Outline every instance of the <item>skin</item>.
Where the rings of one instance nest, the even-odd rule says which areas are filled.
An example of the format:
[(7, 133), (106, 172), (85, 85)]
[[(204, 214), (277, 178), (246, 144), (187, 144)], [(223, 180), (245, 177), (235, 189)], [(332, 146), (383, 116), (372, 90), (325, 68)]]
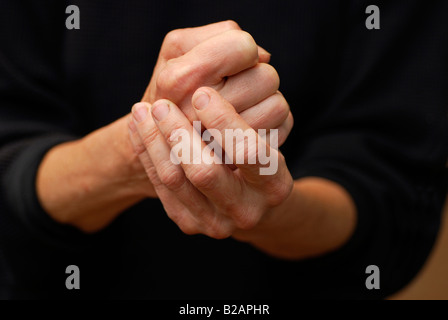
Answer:
[[(260, 164), (228, 166), (223, 164), (175, 165), (170, 161), (170, 133), (177, 128), (184, 128), (191, 132), (191, 121), (200, 120), (205, 128), (226, 129), (279, 129), (279, 146), (284, 142), (292, 127), (293, 121), (288, 103), (278, 90), (279, 78), (274, 68), (268, 64), (270, 55), (256, 44), (252, 37), (231, 20), (197, 28), (176, 30), (168, 34), (163, 43), (153, 75), (141, 102), (132, 107), (132, 115), (127, 115), (111, 124), (93, 132), (82, 139), (56, 146), (47, 153), (39, 167), (36, 185), (38, 197), (43, 207), (53, 219), (61, 223), (72, 225), (87, 233), (97, 232), (108, 225), (125, 209), (148, 197), (158, 197), (170, 218), (187, 234), (201, 233), (219, 239), (231, 236), (240, 241), (248, 242), (268, 254), (286, 259), (297, 259), (319, 255), (336, 249), (345, 243), (353, 232), (356, 222), (356, 209), (350, 196), (340, 185), (324, 179), (311, 177), (294, 181), (287, 168), (282, 153), (265, 144), (277, 157), (279, 165), (277, 173), (270, 176), (258, 175)], [(204, 109), (199, 107), (204, 97), (209, 101)]]

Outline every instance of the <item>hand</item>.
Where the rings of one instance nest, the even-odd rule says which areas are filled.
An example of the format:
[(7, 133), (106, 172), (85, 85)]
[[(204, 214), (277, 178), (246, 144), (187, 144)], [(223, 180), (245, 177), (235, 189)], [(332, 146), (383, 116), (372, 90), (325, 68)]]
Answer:
[[(273, 208), (280, 205), (288, 198), (293, 186), (293, 181), (281, 153), (267, 144), (247, 122), (236, 112), (234, 107), (215, 90), (206, 86), (197, 90), (192, 99), (197, 117), (207, 129), (216, 129), (224, 138), (226, 129), (241, 129), (251, 134), (255, 139), (254, 153), (248, 152), (250, 145), (243, 153), (243, 163), (237, 162), (238, 152), (245, 145), (244, 140), (230, 146), (229, 141), (223, 140), (221, 146), (227, 154), (232, 154), (232, 162), (238, 169), (232, 170), (226, 165), (215, 163), (194, 164), (182, 162), (180, 166), (173, 163), (170, 159), (171, 148), (175, 147), (177, 143), (171, 137), (176, 130), (183, 129), (190, 133), (189, 140), (181, 141), (189, 146), (200, 145), (202, 154), (210, 154), (211, 150), (199, 136), (180, 108), (169, 100), (158, 100), (152, 107), (152, 116), (147, 113), (145, 117), (142, 112), (130, 124), (134, 146), (146, 151), (139, 153), (143, 164), (146, 168), (152, 183), (169, 217), (187, 234), (201, 233), (217, 239), (228, 237), (240, 230), (254, 229)], [(253, 160), (258, 160), (263, 148), (270, 160), (278, 163), (271, 175), (260, 175), (261, 163)], [(135, 107), (148, 111), (150, 106), (144, 102)], [(154, 131), (161, 131), (158, 135), (153, 134)]]
[[(255, 130), (277, 128), (279, 132), (279, 144), (283, 144), (293, 125), (293, 118), (288, 104), (282, 94), (278, 91), (279, 83), (279, 76), (273, 67), (265, 63), (258, 62), (269, 62), (270, 56), (264, 49), (257, 46), (252, 37), (247, 33), (241, 30), (234, 21), (226, 21), (197, 28), (174, 30), (167, 35), (162, 46), (158, 61), (142, 101), (153, 102), (157, 99), (164, 98), (175, 102), (191, 122), (198, 119), (191, 105), (191, 96), (199, 86), (210, 86), (216, 89), (235, 109), (247, 123)], [(154, 176), (154, 169), (151, 165), (150, 159), (143, 154), (147, 149), (139, 142), (134, 147), (149, 177)], [(137, 108), (133, 107), (133, 116), (138, 119), (146, 116), (147, 108)], [(147, 133), (148, 139), (158, 140), (159, 132), (153, 124), (152, 131)], [(132, 130), (131, 135), (137, 135), (136, 130)], [(141, 141), (139, 137), (134, 137), (134, 141)]]
[(293, 125), (293, 119), (286, 101), (278, 90), (279, 84), (279, 78), (275, 69), (266, 63), (270, 61), (270, 54), (265, 50), (257, 46), (250, 34), (241, 30), (237, 23), (230, 21), (225, 21), (196, 28), (178, 29), (168, 33), (162, 45), (158, 60), (150, 82), (143, 97), (142, 101), (152, 103), (161, 98), (170, 100), (180, 108), (191, 122), (197, 119), (191, 104), (191, 98), (196, 89), (202, 86), (209, 86), (217, 90), (254, 129), (265, 128), (265, 129), (278, 128), (281, 146)]
[[(292, 117), (285, 99), (277, 92), (278, 84), (278, 77), (274, 69), (266, 64), (269, 60), (269, 54), (264, 50), (256, 46), (251, 36), (241, 30), (236, 23), (229, 21), (198, 28), (173, 31), (167, 35), (160, 53), (160, 57), (143, 100), (152, 101), (157, 97), (167, 97), (175, 94), (179, 99), (188, 101), (187, 97), (193, 93), (192, 86), (207, 83), (220, 87), (222, 94), (235, 103), (244, 118), (255, 128), (280, 128), (280, 140), (287, 135), (292, 126)], [(157, 196), (147, 176), (148, 166), (141, 166), (141, 157), (134, 154), (125, 118), (121, 118), (109, 125), (97, 130), (75, 142), (62, 144), (51, 149), (42, 161), (38, 171), (36, 187), (39, 200), (46, 211), (58, 222), (72, 225), (86, 232), (95, 232), (105, 227), (124, 210), (144, 198)], [(213, 45), (223, 40), (228, 46), (221, 51), (212, 50)], [(182, 107), (188, 114), (195, 115), (187, 104)], [(246, 68), (232, 77), (224, 77), (235, 73), (241, 68)], [(212, 67), (225, 64), (225, 69)], [(200, 62), (206, 62), (202, 70)], [(234, 65), (232, 57), (238, 60)], [(225, 51), (231, 47), (236, 50)], [(192, 77), (186, 77), (189, 71)], [(219, 81), (210, 81), (213, 77)], [(182, 77), (181, 70), (186, 72)], [(224, 69), (230, 71), (221, 73)], [(77, 206), (72, 205), (75, 200)], [(217, 54), (214, 58), (211, 53)]]

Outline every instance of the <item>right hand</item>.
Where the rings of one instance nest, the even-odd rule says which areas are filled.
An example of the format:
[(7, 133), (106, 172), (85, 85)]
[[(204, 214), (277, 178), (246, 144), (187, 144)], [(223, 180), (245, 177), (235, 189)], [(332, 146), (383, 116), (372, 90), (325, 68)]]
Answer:
[(233, 21), (225, 21), (200, 27), (174, 30), (167, 34), (162, 45), (157, 63), (150, 82), (143, 97), (142, 101), (152, 103), (160, 99), (167, 99), (175, 103), (183, 112), (191, 122), (197, 119), (191, 103), (192, 94), (200, 87), (205, 86), (211, 87), (219, 92), (236, 110), (253, 129), (279, 129), (279, 146), (283, 143), (292, 127), (292, 119), (287, 102), (278, 90), (279, 86), (279, 77), (275, 69), (269, 65), (270, 55), (267, 51), (257, 45), (250, 34), (241, 30), (237, 23)]
[[(206, 86), (214, 89), (233, 106), (247, 124), (254, 129), (279, 129), (279, 146), (285, 141), (293, 125), (293, 118), (288, 104), (283, 96), (278, 90), (280, 81), (276, 70), (268, 64), (271, 56), (267, 51), (257, 45), (251, 35), (244, 31), (233, 21), (225, 21), (196, 28), (178, 29), (168, 33), (162, 45), (158, 60), (151, 79), (142, 100), (151, 104), (160, 99), (167, 99), (175, 103), (191, 122), (198, 119), (191, 103), (191, 99), (195, 91), (200, 87)], [(134, 148), (149, 178), (153, 184), (158, 183), (159, 178), (150, 158), (147, 152), (148, 145), (166, 143), (151, 118), (146, 121), (152, 122), (145, 126), (144, 133), (137, 130), (138, 123), (145, 118), (151, 106), (145, 107), (138, 103), (133, 109), (133, 118), (129, 118), (130, 133)]]

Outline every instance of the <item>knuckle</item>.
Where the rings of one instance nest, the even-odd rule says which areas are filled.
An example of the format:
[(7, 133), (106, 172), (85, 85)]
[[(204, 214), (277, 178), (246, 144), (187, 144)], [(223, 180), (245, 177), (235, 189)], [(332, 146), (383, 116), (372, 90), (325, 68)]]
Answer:
[(214, 239), (219, 240), (225, 239), (230, 237), (233, 234), (229, 231), (225, 230), (221, 230), (217, 231), (213, 231), (207, 232), (207, 236), (208, 236)]
[(191, 90), (194, 86), (194, 80), (193, 73), (190, 66), (182, 66), (174, 59), (172, 59), (167, 62), (166, 66), (162, 69), (158, 76), (156, 80), (156, 86), (158, 91), (163, 95), (179, 93)]
[(238, 214), (234, 217), (234, 221), (237, 228), (244, 230), (249, 230), (255, 227), (258, 223), (260, 221), (261, 215), (257, 214), (256, 210), (252, 209), (247, 209), (245, 210), (239, 210)]
[(267, 193), (266, 201), (268, 206), (273, 207), (277, 206), (284, 202), (291, 192), (291, 191), (293, 187), (293, 183), (292, 178), (288, 178), (287, 181), (276, 179), (274, 180), (278, 182), (273, 182), (269, 185), (271, 185)]
[(146, 151), (150, 146), (154, 144), (156, 140), (159, 133), (159, 132), (158, 128), (157, 128), (153, 126), (153, 127), (146, 131), (144, 136), (142, 139), (142, 144)]
[(242, 133), (243, 134), (237, 133), (236, 143), (234, 140), (234, 145), (235, 155), (237, 158), (237, 164), (239, 159), (242, 163), (247, 164), (254, 164), (256, 161), (259, 150), (258, 151), (257, 136), (256, 132), (251, 129), (249, 129)]
[(171, 219), (175, 224), (179, 226), (181, 221), (185, 219), (182, 219), (182, 213), (176, 210), (169, 210), (165, 209), (166, 211), (166, 213), (169, 219)]
[(265, 79), (271, 84), (273, 90), (278, 90), (280, 85), (280, 78), (278, 73), (276, 69), (272, 66), (269, 64), (263, 63), (259, 65), (262, 69), (262, 71), (265, 75)]
[(258, 48), (252, 35), (245, 31), (240, 30), (236, 30), (238, 31), (234, 31), (238, 34), (239, 40), (242, 46), (246, 49), (253, 51), (257, 54), (258, 54)]
[(278, 94), (277, 95), (277, 96), (275, 104), (275, 111), (278, 117), (282, 122), (286, 120), (288, 117), (290, 113), (290, 108), (288, 103), (284, 97), (282, 95)]
[(193, 169), (190, 172), (188, 178), (193, 185), (200, 189), (205, 190), (213, 190), (217, 183), (217, 171), (213, 169), (213, 165), (202, 164), (200, 165), (194, 165)]
[(157, 77), (156, 82), (156, 86), (158, 91), (163, 94), (164, 93), (172, 91), (174, 87), (175, 89), (176, 83), (176, 79), (177, 75), (175, 74), (175, 70), (171, 67), (172, 63), (170, 59), (167, 64), (160, 72)]
[(233, 32), (235, 37), (235, 42), (236, 49), (235, 47), (237, 57), (235, 58), (250, 62), (254, 64), (258, 61), (258, 48), (252, 36), (248, 32), (240, 30), (230, 31)]
[(286, 162), (286, 160), (283, 154), (282, 153), (277, 151), (278, 159), (279, 164), (285, 164)]
[[(294, 117), (291, 111), (289, 110), (289, 112), (287, 118), (287, 123), (286, 127), (290, 130), (289, 131), (293, 128), (294, 124)], [(289, 108), (289, 104), (288, 107)]]
[(278, 145), (279, 147), (283, 145), (285, 143), (288, 136), (289, 132), (286, 128), (282, 127), (280, 127), (278, 131)]
[(165, 161), (163, 167), (160, 169), (159, 178), (162, 184), (166, 186), (168, 189), (173, 190), (177, 190), (182, 187), (185, 181), (184, 175), (180, 169), (169, 161)]
[(179, 56), (183, 54), (182, 45), (181, 46), (183, 39), (183, 33), (181, 29), (177, 29), (171, 31), (167, 33), (163, 41), (162, 46), (162, 56), (163, 56), (168, 59), (170, 58)]
[[(187, 129), (183, 127), (182, 124), (176, 123), (169, 123), (166, 132), (163, 133), (165, 140), (168, 141), (174, 142), (178, 141), (178, 134), (181, 133)], [(181, 143), (191, 143), (191, 141), (186, 142), (186, 141), (181, 140), (180, 144)]]
[(189, 224), (180, 224), (178, 226), (184, 234), (189, 235), (195, 235), (201, 232), (195, 227)]
[(225, 29), (230, 30), (241, 30), (240, 25), (239, 27), (238, 23), (233, 20), (227, 20), (222, 22), (224, 26)]
[(231, 119), (231, 118), (226, 112), (222, 112), (218, 114), (211, 120), (210, 121), (207, 127), (210, 128), (221, 130), (224, 130), (229, 128), (231, 126), (229, 126)]
[(174, 29), (176, 30), (172, 30), (166, 34), (165, 38), (163, 42), (164, 43), (168, 45), (170, 45), (178, 43), (181, 41), (182, 41), (182, 30), (178, 29)]
[(217, 240), (229, 238), (232, 235), (233, 231), (229, 224), (222, 221), (222, 219), (216, 218), (215, 218), (213, 223), (210, 224), (207, 228), (206, 235)]
[(143, 143), (142, 143), (140, 139), (139, 140), (135, 142), (133, 146), (134, 152), (137, 156), (139, 156), (146, 152), (146, 148)]
[(185, 234), (188, 235), (195, 235), (200, 233), (200, 231), (196, 225), (193, 222), (189, 221), (185, 221), (188, 219), (182, 219), (181, 221), (177, 222), (176, 223), (181, 231)]
[(289, 111), (287, 116), (285, 120), (281, 126), (280, 127), (278, 133), (278, 145), (281, 146), (286, 140), (292, 129), (294, 124), (294, 120), (291, 112)]

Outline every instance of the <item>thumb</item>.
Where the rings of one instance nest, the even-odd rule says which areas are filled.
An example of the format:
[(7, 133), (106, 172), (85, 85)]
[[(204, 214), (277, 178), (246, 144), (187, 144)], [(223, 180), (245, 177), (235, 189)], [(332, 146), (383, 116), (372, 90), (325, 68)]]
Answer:
[[(215, 90), (209, 87), (201, 87), (193, 94), (192, 101), (196, 114), (204, 127), (210, 132), (212, 136), (219, 136), (219, 142), (230, 160), (241, 170), (244, 175), (252, 181), (256, 181), (260, 180), (260, 175), (273, 175), (277, 174), (279, 153), (276, 149), (278, 142), (278, 133), (277, 136), (277, 144), (275, 144), (275, 136), (274, 132), (270, 132), (271, 143), (274, 142), (271, 148), (259, 134), (252, 128), (247, 123), (236, 111), (232, 105), (226, 100)], [(265, 129), (262, 133), (266, 134)], [(266, 164), (270, 165), (266, 168)]]

